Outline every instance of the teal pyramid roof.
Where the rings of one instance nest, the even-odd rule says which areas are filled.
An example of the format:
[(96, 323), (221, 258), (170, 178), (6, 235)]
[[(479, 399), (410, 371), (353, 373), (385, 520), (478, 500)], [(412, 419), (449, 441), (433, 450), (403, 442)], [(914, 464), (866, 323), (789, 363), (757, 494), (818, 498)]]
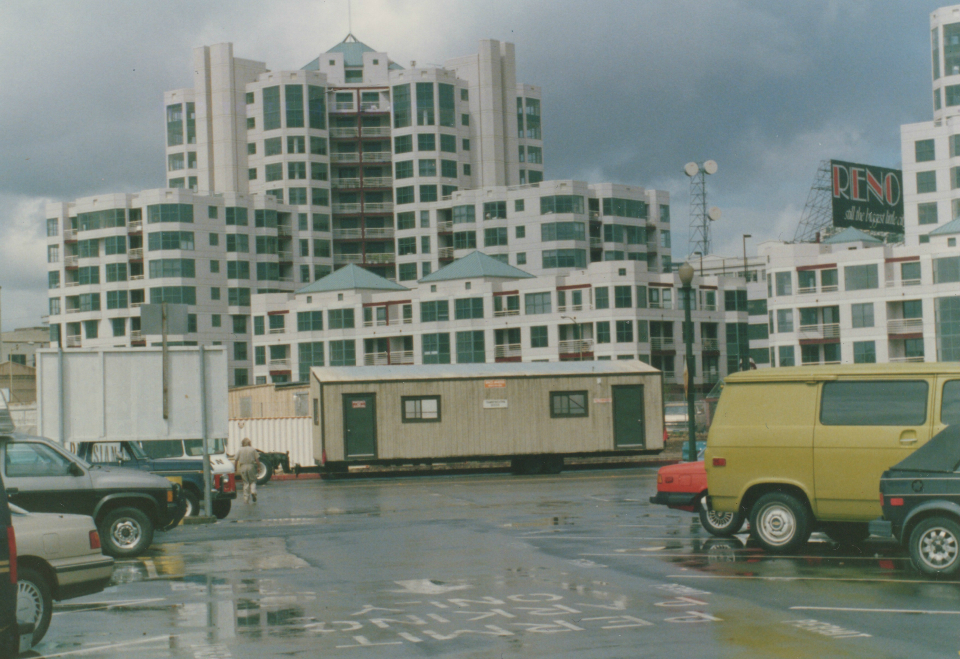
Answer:
[[(363, 67), (363, 53), (368, 52), (379, 52), (356, 39), (351, 33), (341, 42), (337, 44), (325, 53), (342, 53), (344, 58), (344, 67)], [(304, 70), (319, 70), (319, 57), (301, 68)], [(392, 70), (404, 68), (391, 61), (387, 67)]]
[(479, 251), (474, 252), (447, 265), (433, 273), (422, 278), (419, 282), (426, 283), (461, 279), (482, 278), (495, 278), (518, 279), (534, 278), (534, 275), (503, 262)]
[(824, 240), (823, 244), (837, 244), (862, 241), (862, 242), (874, 244), (882, 244), (883, 241), (871, 235), (852, 227), (849, 227), (836, 234)]
[(930, 235), (948, 235), (960, 233), (960, 216), (950, 222), (928, 233)]
[(397, 283), (393, 282), (354, 264), (350, 264), (296, 291), (297, 294), (361, 289), (366, 290), (389, 290), (400, 291), (409, 289)]

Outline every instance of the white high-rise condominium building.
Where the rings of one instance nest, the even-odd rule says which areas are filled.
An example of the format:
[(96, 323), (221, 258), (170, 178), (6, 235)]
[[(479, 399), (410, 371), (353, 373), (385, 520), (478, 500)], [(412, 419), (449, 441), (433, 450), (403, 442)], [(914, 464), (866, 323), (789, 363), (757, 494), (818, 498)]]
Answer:
[(779, 366), (826, 363), (860, 363), (910, 361), (960, 361), (960, 247), (956, 244), (960, 231), (960, 5), (938, 8), (930, 16), (930, 29), (933, 120), (901, 126), (904, 214), (904, 245), (891, 245), (851, 228), (818, 243), (798, 244), (765, 243), (759, 249), (767, 274), (767, 284), (751, 291), (751, 354), (758, 363)]
[(540, 89), (517, 81), (513, 44), (483, 40), (477, 54), (450, 60), (442, 66), (403, 66), (350, 37), (299, 70), (271, 72), (264, 63), (234, 57), (232, 44), (195, 48), (193, 86), (164, 93), (166, 187), (132, 194), (107, 194), (47, 207), (48, 260), (51, 338), (67, 347), (137, 345), (159, 340), (141, 335), (138, 308), (142, 303), (175, 302), (190, 305), (188, 334), (169, 337), (173, 343), (229, 344), (231, 386), (252, 382), (250, 299), (258, 294), (291, 293), (350, 263), (388, 279), (410, 283), (477, 249), (535, 275), (563, 276), (597, 261), (634, 260), (656, 273), (670, 271), (669, 195), (640, 187), (544, 180)]

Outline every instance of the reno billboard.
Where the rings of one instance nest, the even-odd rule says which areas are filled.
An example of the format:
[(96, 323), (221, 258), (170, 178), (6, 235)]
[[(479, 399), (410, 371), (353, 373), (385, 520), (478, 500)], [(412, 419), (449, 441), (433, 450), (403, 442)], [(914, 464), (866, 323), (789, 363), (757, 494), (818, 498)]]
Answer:
[(833, 225), (837, 227), (853, 227), (858, 229), (899, 234), (904, 232), (902, 181), (902, 171), (841, 161), (831, 160), (832, 214)]

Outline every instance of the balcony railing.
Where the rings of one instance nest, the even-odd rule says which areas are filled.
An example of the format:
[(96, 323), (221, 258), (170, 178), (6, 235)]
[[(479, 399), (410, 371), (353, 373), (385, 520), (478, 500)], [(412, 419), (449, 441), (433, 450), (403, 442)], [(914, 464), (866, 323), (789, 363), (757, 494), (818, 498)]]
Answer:
[(130, 306), (132, 308), (138, 308), (147, 302), (140, 300), (142, 301), (131, 301)]
[(454, 247), (442, 247), (438, 249), (438, 259), (454, 259)]
[(289, 225), (277, 225), (278, 236), (283, 237), (290, 237), (292, 234), (292, 227)]
[(141, 232), (143, 227), (142, 226), (142, 221), (137, 220), (129, 222), (128, 227), (128, 231), (132, 233)]
[(281, 334), (285, 333), (285, 327), (280, 327), (278, 328), (269, 328), (268, 333), (271, 334)]
[(560, 354), (580, 354), (594, 351), (593, 350), (593, 339), (583, 339), (579, 340), (561, 340), (558, 345), (558, 350)]
[(390, 135), (390, 127), (386, 126), (381, 126), (377, 127), (363, 127), (362, 131), (363, 137), (386, 137)]
[(334, 252), (334, 261), (338, 263), (354, 263), (359, 264), (363, 263), (363, 254), (357, 253), (340, 253)]
[(702, 349), (706, 351), (719, 351), (719, 339), (715, 338), (702, 338), (701, 341), (702, 345)]
[(375, 239), (388, 239), (394, 237), (395, 231), (392, 227), (384, 227), (382, 228), (368, 228), (364, 229), (364, 237)]
[(705, 303), (701, 305), (701, 310), (706, 311), (717, 311), (717, 307), (716, 303), (712, 304)]
[(387, 151), (385, 152), (363, 152), (362, 157), (364, 162), (389, 162), (392, 156), (391, 152)]
[(799, 325), (799, 333), (801, 338), (840, 338), (840, 328), (839, 323), (829, 323), (823, 324)]
[(142, 272), (138, 274), (131, 274), (130, 276), (130, 280), (142, 280), (146, 277), (145, 276)]
[(345, 239), (354, 239), (358, 240), (362, 238), (362, 229), (358, 228), (339, 228), (333, 230), (332, 234), (334, 239), (344, 240)]
[(143, 248), (132, 248), (128, 251), (129, 259), (132, 260), (143, 260)]
[(598, 248), (602, 247), (603, 239), (599, 237), (595, 237), (591, 236), (590, 239), (590, 244), (592, 248)]
[(453, 225), (452, 221), (443, 221), (437, 223), (437, 231), (442, 233), (445, 232), (453, 232)]
[(909, 357), (889, 357), (889, 362), (924, 362), (924, 356), (911, 356)]
[(393, 208), (393, 202), (364, 202), (364, 211), (371, 213), (381, 213), (392, 212)]
[(71, 348), (77, 347), (81, 347), (81, 336), (77, 335), (68, 335), (66, 338), (66, 347)]
[(75, 287), (80, 285), (80, 282), (77, 280), (69, 280), (65, 281), (65, 286), (68, 287)]
[(360, 161), (359, 152), (341, 152), (339, 153), (331, 153), (330, 158), (331, 162), (338, 163), (355, 163)]
[(657, 337), (655, 336), (650, 338), (651, 349), (655, 351), (669, 350), (674, 349), (675, 344), (673, 337)]
[(390, 103), (383, 101), (385, 102), (365, 102), (361, 103), (361, 111), (366, 112), (388, 112), (390, 109)]
[(365, 177), (363, 181), (364, 187), (391, 187), (393, 182), (392, 176), (382, 176), (380, 177)]
[(389, 365), (410, 365), (414, 364), (414, 355), (413, 351), (404, 350), (400, 351), (366, 353), (364, 356), (364, 365), (370, 366)]
[(910, 318), (908, 319), (892, 319), (887, 321), (887, 330), (888, 334), (905, 334), (923, 332), (923, 318)]
[(332, 212), (336, 214), (356, 214), (360, 212), (361, 208), (360, 203), (337, 203), (332, 205)]
[(276, 366), (290, 366), (290, 358), (281, 358), (277, 359), (271, 358), (269, 361), (269, 366), (273, 367)]
[(69, 307), (65, 309), (67, 314), (79, 313), (83, 311), (80, 307)]
[(144, 340), (143, 335), (141, 330), (131, 330), (130, 335), (131, 342), (136, 342)]
[(677, 378), (676, 372), (672, 370), (663, 370), (662, 375), (665, 382), (676, 382)]
[(522, 355), (521, 344), (517, 343), (518, 344), (500, 344), (495, 346), (495, 358), (520, 358)]
[(331, 187), (335, 189), (350, 188), (356, 188), (360, 186), (360, 179), (357, 177), (353, 177), (349, 178), (336, 178), (331, 181)]
[(668, 310), (673, 308), (672, 300), (665, 301), (661, 300), (659, 301), (649, 301), (649, 308), (658, 309), (664, 309)]
[(77, 267), (78, 265), (79, 257), (74, 255), (66, 255), (64, 258), (64, 262), (66, 267)]
[(838, 291), (838, 285), (834, 284), (835, 285), (825, 285), (821, 286), (821, 292), (824, 293), (830, 292), (834, 292)]
[(278, 257), (280, 261), (293, 261), (293, 252), (289, 250), (278, 250)]
[(65, 241), (69, 241), (76, 240), (78, 233), (76, 229), (64, 229), (63, 236)]
[(512, 316), (516, 316), (520, 314), (519, 309), (503, 309), (499, 310), (494, 310), (494, 317)]
[(581, 311), (584, 309), (584, 305), (582, 304), (558, 305), (557, 311), (561, 313), (571, 311)]
[(355, 106), (353, 102), (349, 101), (350, 102), (335, 102), (332, 109), (335, 111), (342, 111), (340, 112), (349, 111), (354, 111)]
[(381, 264), (394, 263), (396, 259), (395, 255), (392, 253), (366, 253), (366, 263), (377, 264)]
[(812, 286), (810, 287), (798, 287), (797, 291), (799, 295), (816, 294), (817, 290), (816, 286)]
[(910, 286), (918, 286), (922, 284), (922, 280), (919, 278), (914, 279), (905, 279), (901, 280), (901, 285), (905, 287)]
[(333, 127), (328, 130), (331, 138), (355, 138), (359, 136), (359, 129), (356, 127)]

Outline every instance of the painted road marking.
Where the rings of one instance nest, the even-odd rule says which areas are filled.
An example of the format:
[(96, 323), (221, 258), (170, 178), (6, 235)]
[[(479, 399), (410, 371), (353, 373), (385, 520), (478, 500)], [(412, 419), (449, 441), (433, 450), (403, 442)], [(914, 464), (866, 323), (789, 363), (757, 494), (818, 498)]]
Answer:
[(790, 610), (812, 610), (827, 611), (850, 612), (890, 613), (903, 614), (948, 615), (960, 615), (960, 611), (936, 610), (891, 609), (869, 608), (839, 607), (798, 606), (797, 606), (792, 606)]
[(149, 603), (166, 601), (166, 598), (150, 598), (148, 599), (140, 599), (85, 603), (81, 605), (57, 605), (60, 610), (54, 611), (53, 615), (60, 615), (69, 613), (86, 612), (101, 610), (105, 610), (113, 608), (131, 606), (138, 606)]
[(100, 645), (79, 650), (73, 650), (60, 653), (45, 655), (40, 655), (35, 659), (52, 659), (57, 657), (74, 656), (94, 653), (109, 650), (153, 643), (163, 642), (169, 644), (178, 635), (165, 635), (148, 638), (107, 645)]
[[(833, 581), (865, 583), (916, 583), (931, 584), (928, 579), (887, 579), (840, 577), (785, 577), (741, 575), (707, 575), (677, 574), (675, 575), (667, 575), (667, 578), (678, 579), (746, 579), (766, 581)], [(938, 583), (958, 583), (956, 582), (942, 581)]]
[(832, 638), (868, 638), (872, 635), (843, 628), (836, 625), (815, 620), (810, 619), (808, 620), (803, 620), (783, 621), (783, 623), (807, 631)]

